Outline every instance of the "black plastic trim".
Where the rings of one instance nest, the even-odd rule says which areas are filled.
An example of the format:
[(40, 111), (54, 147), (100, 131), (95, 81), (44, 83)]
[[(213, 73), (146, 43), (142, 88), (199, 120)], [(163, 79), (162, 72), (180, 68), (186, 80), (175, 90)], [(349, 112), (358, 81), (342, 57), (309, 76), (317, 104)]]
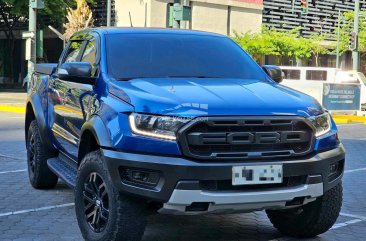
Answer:
[(178, 184), (177, 184), (175, 189), (182, 190), (200, 190), (200, 185), (199, 181), (179, 181)]
[(308, 176), (307, 184), (314, 184), (321, 183), (323, 182), (323, 178), (322, 175), (316, 175), (312, 176)]
[[(240, 165), (268, 165), (273, 164), (273, 161), (264, 160), (260, 161), (254, 160), (247, 160), (240, 162), (231, 162), (227, 161), (218, 163), (216, 162), (198, 162), (193, 159), (189, 159), (181, 157), (169, 157), (126, 153), (102, 149), (103, 155), (113, 182), (115, 186), (119, 191), (139, 196), (152, 201), (167, 202), (179, 182), (185, 181), (177, 186), (181, 189), (197, 190), (197, 181), (206, 180), (204, 181), (215, 180), (230, 180), (232, 177), (232, 167)], [(322, 176), (325, 191), (329, 190), (340, 182), (342, 177), (343, 173), (332, 182), (328, 182), (329, 166), (333, 163), (344, 160), (345, 156), (344, 148), (342, 145), (330, 151), (317, 154), (309, 158), (291, 160), (275, 161), (283, 166), (284, 177), (301, 176)], [(163, 178), (159, 184), (159, 188), (153, 190), (124, 183), (121, 179), (119, 169), (120, 166), (125, 167), (148, 169), (154, 171), (160, 171)], [(319, 177), (312, 177), (307, 180), (312, 183), (321, 183), (322, 181)]]
[(48, 166), (51, 170), (53, 172), (65, 182), (69, 187), (73, 188), (76, 186), (77, 170), (77, 163), (70, 159), (66, 156), (62, 154), (61, 154), (57, 157), (55, 157), (47, 160), (47, 164)]

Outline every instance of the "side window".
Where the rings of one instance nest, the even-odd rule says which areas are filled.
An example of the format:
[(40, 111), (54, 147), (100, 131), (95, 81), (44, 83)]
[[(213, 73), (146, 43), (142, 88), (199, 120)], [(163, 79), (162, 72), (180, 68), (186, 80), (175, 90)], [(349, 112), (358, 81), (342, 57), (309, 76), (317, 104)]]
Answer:
[(89, 41), (86, 46), (81, 62), (89, 62), (94, 68), (96, 64), (97, 51), (96, 46), (96, 41), (94, 40), (90, 41)]
[(65, 57), (63, 63), (72, 62), (76, 62), (78, 61), (78, 57), (82, 48), (83, 41), (74, 41), (72, 42), (71, 42), (68, 49)]
[(310, 70), (306, 71), (306, 80), (322, 81), (326, 81), (327, 79), (327, 71), (313, 70)]
[(92, 68), (92, 76), (94, 76), (98, 75), (97, 70), (97, 46), (95, 38), (94, 40), (88, 41), (88, 43), (87, 43), (82, 57), (81, 62), (88, 62), (91, 64)]
[(284, 69), (282, 70), (284, 74), (284, 79), (296, 80), (300, 80), (300, 70)]

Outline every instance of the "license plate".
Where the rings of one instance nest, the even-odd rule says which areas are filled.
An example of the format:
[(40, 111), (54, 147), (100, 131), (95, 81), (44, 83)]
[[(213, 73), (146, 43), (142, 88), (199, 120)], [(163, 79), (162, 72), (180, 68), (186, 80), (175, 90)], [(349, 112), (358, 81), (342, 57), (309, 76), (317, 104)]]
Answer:
[(234, 166), (232, 169), (232, 185), (246, 185), (267, 184), (271, 184), (282, 183), (283, 179), (283, 169), (282, 165), (259, 165), (257, 166)]

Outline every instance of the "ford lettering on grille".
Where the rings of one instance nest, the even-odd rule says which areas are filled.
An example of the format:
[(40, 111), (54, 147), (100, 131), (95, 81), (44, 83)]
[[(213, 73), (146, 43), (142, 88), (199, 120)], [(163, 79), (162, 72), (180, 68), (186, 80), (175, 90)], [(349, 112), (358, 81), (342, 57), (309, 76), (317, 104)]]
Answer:
[(286, 118), (277, 117), (273, 118), (270, 117), (261, 119), (245, 118), (219, 118), (200, 119), (194, 120), (182, 129), (179, 133), (179, 142), (182, 148), (184, 155), (200, 159), (228, 159), (263, 158), (285, 157), (306, 155), (313, 150), (314, 136), (314, 130), (310, 123), (305, 119), (300, 117)]
[(218, 143), (216, 144), (225, 143), (234, 145), (253, 144), (289, 143), (296, 143), (309, 141), (309, 136), (303, 131), (296, 131), (292, 132), (288, 131), (282, 132), (259, 132), (253, 133), (249, 132), (229, 133), (192, 133), (188, 134), (188, 139), (190, 144), (201, 145)]

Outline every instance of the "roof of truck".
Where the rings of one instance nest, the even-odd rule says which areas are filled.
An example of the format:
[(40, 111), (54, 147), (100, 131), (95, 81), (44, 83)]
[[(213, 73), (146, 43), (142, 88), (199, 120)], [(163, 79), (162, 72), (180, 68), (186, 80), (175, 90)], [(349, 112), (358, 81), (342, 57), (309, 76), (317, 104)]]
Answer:
[(92, 31), (97, 32), (104, 35), (121, 34), (172, 34), (177, 35), (175, 34), (188, 35), (210, 36), (220, 37), (224, 37), (226, 36), (220, 34), (208, 32), (192, 30), (175, 29), (165, 28), (151, 28), (121, 27), (99, 27), (97, 28), (92, 28), (83, 30), (78, 32), (74, 34), (72, 38), (74, 39), (75, 36), (81, 35), (84, 33)]

